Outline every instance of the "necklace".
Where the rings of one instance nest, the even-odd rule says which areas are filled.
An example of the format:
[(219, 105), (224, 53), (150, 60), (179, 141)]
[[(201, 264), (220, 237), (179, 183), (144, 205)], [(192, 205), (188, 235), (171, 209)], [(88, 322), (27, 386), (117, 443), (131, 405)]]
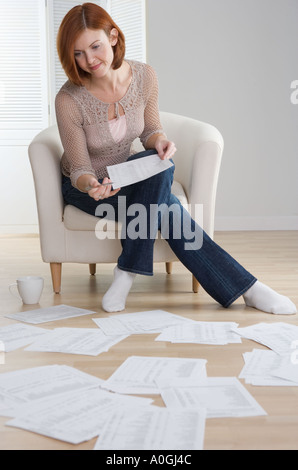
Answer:
[(114, 110), (115, 118), (118, 120), (120, 118), (119, 107), (119, 102), (115, 102), (114, 105)]

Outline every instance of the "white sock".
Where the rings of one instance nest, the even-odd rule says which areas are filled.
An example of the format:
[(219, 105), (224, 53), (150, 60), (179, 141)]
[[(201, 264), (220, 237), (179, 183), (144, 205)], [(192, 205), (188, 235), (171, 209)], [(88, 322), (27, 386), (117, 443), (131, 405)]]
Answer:
[(277, 314), (293, 314), (297, 313), (296, 307), (292, 301), (287, 297), (279, 294), (267, 286), (258, 281), (243, 295), (245, 303), (248, 307), (253, 307), (260, 310), (268, 313)]
[(114, 279), (112, 284), (104, 296), (102, 302), (102, 306), (105, 311), (110, 312), (115, 312), (124, 310), (127, 296), (131, 288), (134, 279), (136, 274), (121, 270), (116, 266), (114, 270)]

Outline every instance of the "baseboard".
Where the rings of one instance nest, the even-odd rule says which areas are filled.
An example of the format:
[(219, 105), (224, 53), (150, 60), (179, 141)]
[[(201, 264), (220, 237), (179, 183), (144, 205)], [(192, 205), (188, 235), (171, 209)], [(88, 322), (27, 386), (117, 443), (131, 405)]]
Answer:
[(277, 217), (265, 216), (263, 217), (215, 217), (215, 231), (250, 231), (291, 230), (298, 230), (298, 216), (283, 216)]
[(35, 234), (39, 233), (39, 229), (38, 225), (0, 225), (0, 234)]

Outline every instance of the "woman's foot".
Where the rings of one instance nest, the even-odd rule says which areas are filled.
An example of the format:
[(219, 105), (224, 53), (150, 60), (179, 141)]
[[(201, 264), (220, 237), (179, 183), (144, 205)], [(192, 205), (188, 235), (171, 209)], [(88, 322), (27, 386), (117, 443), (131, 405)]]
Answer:
[(116, 266), (114, 270), (114, 279), (112, 284), (104, 296), (102, 302), (102, 306), (105, 311), (110, 312), (116, 312), (121, 311), (125, 309), (126, 299), (129, 292), (132, 286), (133, 281), (136, 275), (136, 274), (121, 270)]
[(257, 309), (268, 313), (277, 314), (297, 314), (297, 309), (293, 302), (287, 297), (279, 294), (267, 286), (258, 281), (243, 295), (245, 303), (248, 307), (253, 307)]

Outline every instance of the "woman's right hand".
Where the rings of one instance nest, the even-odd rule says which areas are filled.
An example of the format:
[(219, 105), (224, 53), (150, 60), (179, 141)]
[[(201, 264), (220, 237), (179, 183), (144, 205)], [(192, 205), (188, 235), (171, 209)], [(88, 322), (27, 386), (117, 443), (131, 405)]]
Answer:
[(100, 200), (105, 199), (116, 194), (120, 191), (120, 188), (115, 190), (112, 190), (112, 184), (111, 180), (107, 177), (103, 180), (102, 184), (98, 182), (96, 178), (92, 176), (91, 175), (88, 179), (88, 183), (85, 189), (88, 193), (90, 197), (97, 201)]

